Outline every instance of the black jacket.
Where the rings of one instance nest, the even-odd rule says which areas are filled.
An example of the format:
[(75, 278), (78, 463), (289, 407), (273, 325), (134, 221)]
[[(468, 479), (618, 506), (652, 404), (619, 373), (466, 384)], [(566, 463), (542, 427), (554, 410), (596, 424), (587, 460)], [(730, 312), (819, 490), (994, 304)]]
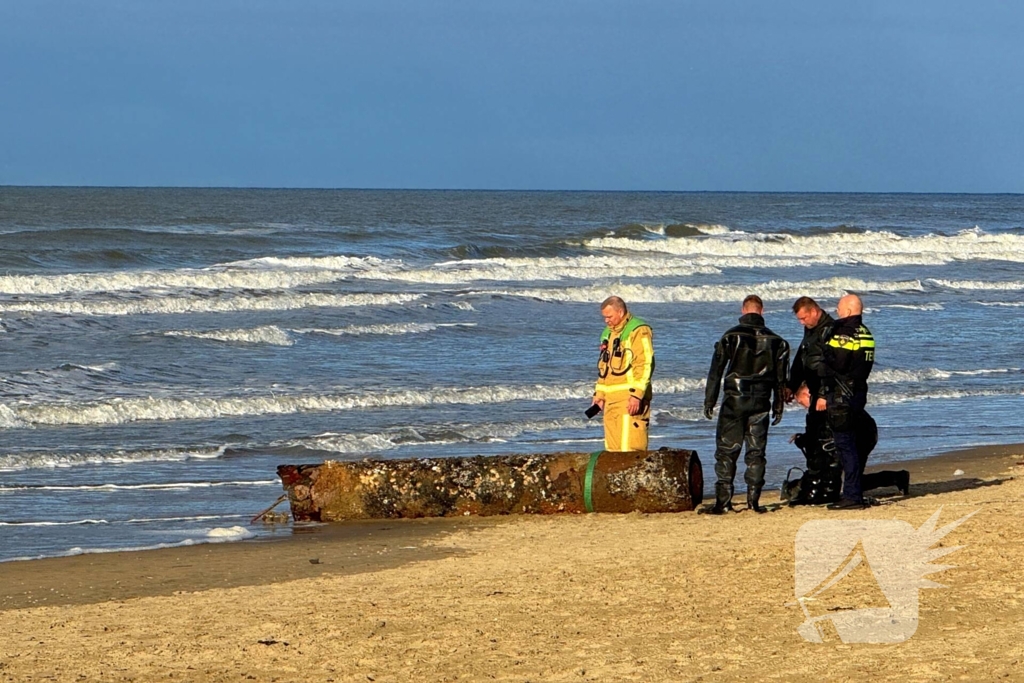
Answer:
[(851, 394), (867, 393), (867, 380), (873, 366), (875, 351), (875, 342), (871, 333), (863, 323), (860, 315), (840, 319), (834, 323), (824, 349), (824, 381), (827, 391)]
[(782, 411), (782, 388), (786, 386), (789, 358), (789, 346), (786, 341), (767, 328), (761, 315), (750, 312), (739, 319), (740, 324), (728, 330), (716, 345), (707, 380), (705, 398), (705, 409), (716, 406), (724, 372), (725, 397), (748, 397), (770, 399), (774, 393), (772, 404), (773, 412)]
[(788, 385), (791, 391), (795, 393), (803, 382), (807, 384), (812, 400), (825, 397), (825, 389), (822, 385), (822, 378), (826, 373), (824, 366), (824, 351), (828, 336), (835, 320), (823, 310), (817, 324), (814, 328), (804, 329), (804, 335), (794, 359)]

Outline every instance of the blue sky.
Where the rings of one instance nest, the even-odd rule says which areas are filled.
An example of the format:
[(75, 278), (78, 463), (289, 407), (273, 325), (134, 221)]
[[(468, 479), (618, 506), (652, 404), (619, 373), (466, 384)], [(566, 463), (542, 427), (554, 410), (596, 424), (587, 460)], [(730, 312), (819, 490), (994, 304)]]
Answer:
[(0, 0), (0, 184), (660, 190), (1024, 192), (1024, 3), (905, 0), (896, 2), (562, 1), (224, 0)]

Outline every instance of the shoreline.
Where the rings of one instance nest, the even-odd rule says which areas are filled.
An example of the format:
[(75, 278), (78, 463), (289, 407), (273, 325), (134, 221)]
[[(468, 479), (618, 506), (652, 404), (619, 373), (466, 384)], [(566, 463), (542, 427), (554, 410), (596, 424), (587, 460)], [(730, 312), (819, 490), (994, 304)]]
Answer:
[[(232, 587), (265, 585), (297, 579), (380, 571), (415, 561), (443, 559), (451, 553), (429, 544), (452, 534), (508, 524), (529, 516), (361, 520), (292, 528), (292, 535), (257, 538), (234, 542), (29, 559), (0, 563), (0, 611), (43, 605), (76, 605)], [(1024, 443), (966, 448), (917, 459), (868, 465), (867, 472), (883, 469), (908, 469), (911, 474), (911, 497), (924, 491), (919, 484), (932, 483), (926, 491), (945, 490), (966, 488), (999, 474), (1024, 457)], [(765, 489), (766, 501), (774, 501), (779, 489)], [(880, 499), (889, 503), (903, 497), (888, 494)], [(962, 468), (964, 475), (952, 474)], [(417, 553), (408, 552), (414, 545)]]
[[(836, 512), (813, 506), (786, 507), (767, 495), (768, 515), (739, 512), (719, 517), (691, 513), (567, 515), (341, 522), (287, 539), (38, 560), (0, 565), (0, 602), (6, 637), (0, 640), (0, 681), (297, 681), (655, 681), (1012, 680), (1024, 657), (1018, 626), (1024, 619), (1024, 530), (1019, 523), (1024, 480), (1024, 445), (966, 449), (905, 465), (916, 475), (909, 497), (889, 496), (866, 510)], [(804, 641), (798, 629), (809, 618), (794, 599), (795, 538), (806, 523), (823, 520), (906, 522), (910, 543), (924, 531), (927, 546), (952, 551), (928, 577), (940, 586), (917, 591), (912, 632), (905, 642), (882, 644), (842, 643), (833, 629), (822, 644)], [(868, 571), (810, 606), (825, 619), (837, 610), (875, 608), (879, 589)], [(927, 535), (931, 519), (950, 535)]]

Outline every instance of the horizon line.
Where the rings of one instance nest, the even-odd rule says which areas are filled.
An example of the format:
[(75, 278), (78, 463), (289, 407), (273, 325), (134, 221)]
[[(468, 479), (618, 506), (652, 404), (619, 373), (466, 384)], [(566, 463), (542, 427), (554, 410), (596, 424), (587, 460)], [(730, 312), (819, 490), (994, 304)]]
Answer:
[(387, 192), (426, 192), (561, 193), (683, 194), (816, 194), (909, 195), (1022, 195), (1024, 192), (1000, 191), (960, 191), (862, 190), (712, 190), (692, 189), (688, 190), (620, 189), (533, 189), (511, 188), (456, 188), (376, 187), (287, 186), (197, 185), (84, 185), (62, 184), (49, 185), (27, 184), (0, 184), (0, 189), (54, 189), (105, 190), (236, 190), (241, 191), (264, 190), (311, 191), (364, 191)]

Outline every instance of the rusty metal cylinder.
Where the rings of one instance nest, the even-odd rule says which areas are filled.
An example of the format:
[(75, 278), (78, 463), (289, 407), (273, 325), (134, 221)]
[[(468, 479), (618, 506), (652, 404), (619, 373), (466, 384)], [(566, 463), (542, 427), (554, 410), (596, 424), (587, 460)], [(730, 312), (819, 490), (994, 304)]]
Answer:
[(665, 449), (655, 451), (627, 452), (567, 453), (461, 458), (350, 461), (346, 462), (329, 461), (316, 465), (282, 465), (278, 469), (295, 521), (333, 521), (349, 519), (407, 518), (526, 513), (641, 512), (651, 513), (693, 510), (702, 501), (703, 473), (696, 451)]

